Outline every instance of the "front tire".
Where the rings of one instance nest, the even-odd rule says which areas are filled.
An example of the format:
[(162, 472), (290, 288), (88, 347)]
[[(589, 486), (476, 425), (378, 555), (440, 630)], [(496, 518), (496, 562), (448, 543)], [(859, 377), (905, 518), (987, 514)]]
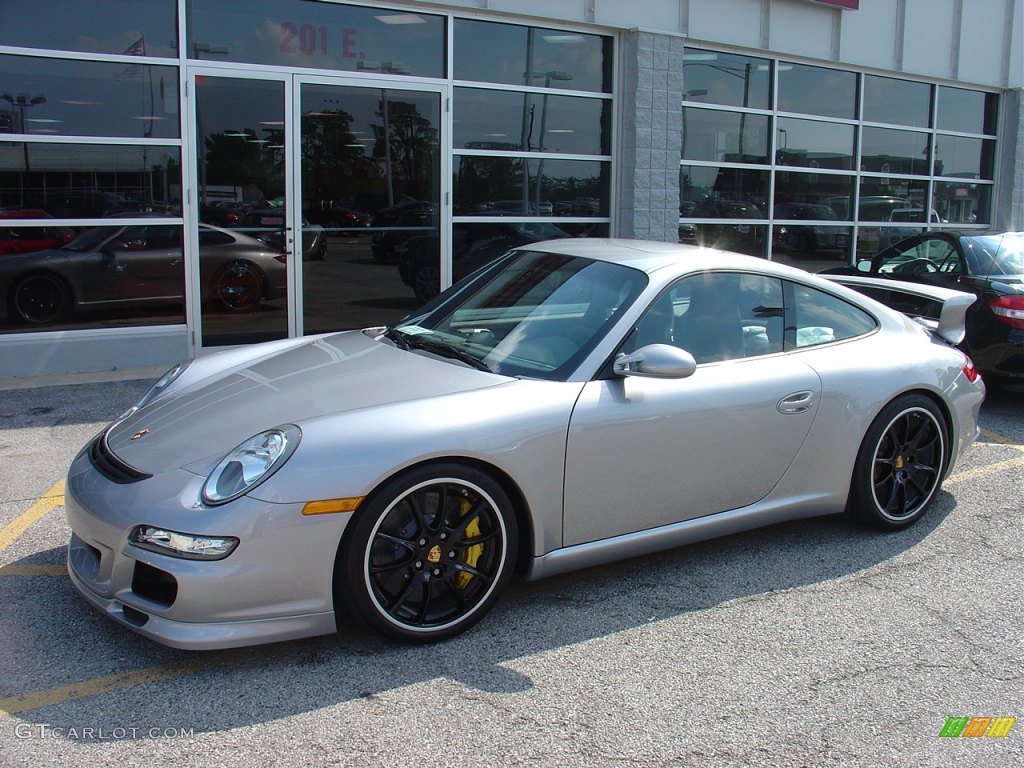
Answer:
[(912, 524), (925, 514), (941, 484), (947, 458), (947, 430), (944, 418), (932, 400), (922, 395), (904, 395), (886, 406), (869, 428), (859, 452), (854, 472), (851, 499), (851, 511), (866, 524), (887, 530), (899, 530)]
[(394, 639), (412, 642), (434, 642), (457, 635), (475, 624), (489, 611), (511, 577), (518, 544), (518, 531), (512, 504), (502, 487), (491, 476), (466, 466), (444, 463), (418, 468), (387, 482), (363, 503), (340, 550), (335, 589), (336, 606), (342, 599), (372, 628)]
[(15, 283), (11, 293), (11, 304), (15, 314), (24, 322), (32, 324), (46, 324), (62, 319), (70, 312), (70, 292), (63, 280), (55, 275), (43, 272), (25, 275)]

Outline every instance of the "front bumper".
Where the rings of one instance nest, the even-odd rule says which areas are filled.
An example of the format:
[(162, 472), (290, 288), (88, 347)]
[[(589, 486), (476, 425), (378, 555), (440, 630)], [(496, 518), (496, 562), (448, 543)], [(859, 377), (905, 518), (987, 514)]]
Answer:
[[(333, 573), (338, 544), (350, 515), (301, 516), (302, 504), (273, 504), (245, 497), (215, 508), (198, 505), (198, 491), (204, 479), (177, 468), (134, 483), (115, 483), (95, 469), (84, 451), (73, 461), (66, 486), (65, 509), (72, 532), (68, 550), (68, 570), (72, 583), (90, 604), (133, 631), (171, 647), (193, 650), (217, 649), (267, 643), (335, 632)], [(214, 561), (188, 560), (138, 548), (128, 542), (129, 532), (138, 524), (149, 524), (194, 534), (238, 536), (240, 544), (226, 559)]]

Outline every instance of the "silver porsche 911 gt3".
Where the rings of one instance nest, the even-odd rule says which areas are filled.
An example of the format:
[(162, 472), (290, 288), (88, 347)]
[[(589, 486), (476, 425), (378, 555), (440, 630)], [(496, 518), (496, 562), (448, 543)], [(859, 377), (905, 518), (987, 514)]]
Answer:
[(519, 247), (464, 280), (393, 327), (336, 333), (229, 350), (174, 367), (140, 402), (88, 444), (71, 465), (66, 488), (70, 577), (87, 601), (136, 632), (170, 646), (204, 650), (319, 635), (357, 618), (391, 637), (424, 642), (454, 636), (484, 617), (516, 570), (531, 579), (786, 520), (847, 511), (878, 528), (899, 530), (923, 516), (957, 458), (974, 441), (985, 386), (958, 344), (971, 295), (918, 285), (942, 308), (937, 322), (916, 322), (836, 282), (760, 259), (686, 246), (631, 241), (566, 239)]

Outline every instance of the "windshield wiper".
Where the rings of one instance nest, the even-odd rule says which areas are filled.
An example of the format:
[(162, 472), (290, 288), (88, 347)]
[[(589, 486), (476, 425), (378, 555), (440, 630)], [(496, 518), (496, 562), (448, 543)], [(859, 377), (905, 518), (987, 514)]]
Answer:
[(408, 350), (409, 348), (408, 336), (394, 327), (388, 327), (383, 335), (394, 343), (398, 347), (403, 350)]
[(481, 360), (465, 351), (444, 342), (428, 339), (418, 335), (403, 335), (403, 339), (406, 349), (413, 348), (455, 359), (465, 363), (479, 370), (493, 372), (489, 366)]

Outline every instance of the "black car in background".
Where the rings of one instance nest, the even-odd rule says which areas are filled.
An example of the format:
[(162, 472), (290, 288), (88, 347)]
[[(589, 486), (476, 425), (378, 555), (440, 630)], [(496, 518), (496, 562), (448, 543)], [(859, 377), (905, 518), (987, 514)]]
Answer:
[[(904, 239), (854, 266), (824, 270), (822, 274), (861, 275), (934, 285), (976, 294), (977, 300), (968, 310), (966, 320), (966, 338), (961, 345), (990, 383), (1024, 383), (1024, 232), (985, 233), (929, 231)], [(865, 293), (895, 308), (915, 300), (911, 297), (882, 289), (864, 289)], [(903, 311), (912, 311), (931, 318), (938, 310), (923, 300), (919, 306), (902, 307)]]

